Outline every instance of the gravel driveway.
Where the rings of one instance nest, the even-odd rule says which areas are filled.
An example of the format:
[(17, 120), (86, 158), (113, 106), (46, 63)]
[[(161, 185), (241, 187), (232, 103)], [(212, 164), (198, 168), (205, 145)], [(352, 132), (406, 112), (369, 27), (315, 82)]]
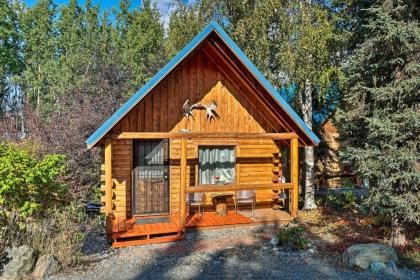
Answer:
[(387, 269), (379, 273), (363, 272), (357, 272), (340, 266), (335, 257), (324, 257), (316, 253), (312, 254), (308, 252), (292, 254), (280, 251), (274, 251), (269, 241), (274, 230), (273, 226), (255, 227), (244, 227), (196, 232), (189, 232), (185, 240), (177, 242), (124, 248), (113, 250), (108, 248), (98, 236), (91, 237), (86, 244), (86, 253), (94, 259), (93, 263), (82, 269), (69, 272), (49, 278), (54, 280), (103, 279), (353, 279), (420, 279), (420, 273), (403, 269), (393, 271)]

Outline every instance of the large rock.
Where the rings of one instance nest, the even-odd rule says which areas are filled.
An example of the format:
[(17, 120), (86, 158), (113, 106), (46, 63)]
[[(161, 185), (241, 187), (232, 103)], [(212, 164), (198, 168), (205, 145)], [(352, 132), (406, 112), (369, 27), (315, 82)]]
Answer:
[(392, 260), (392, 261), (396, 262), (398, 261), (398, 257), (397, 253), (394, 248), (380, 244), (374, 243), (368, 244), (359, 244), (353, 245), (346, 249), (342, 257), (345, 264), (349, 267), (357, 267), (365, 269), (369, 268), (370, 264), (375, 261), (385, 263)]
[(57, 273), (59, 268), (59, 265), (56, 259), (51, 255), (42, 255), (38, 260), (36, 264), (35, 269), (32, 275), (36, 278), (45, 278), (45, 277), (53, 275)]
[(370, 264), (370, 269), (374, 272), (378, 272), (386, 268), (386, 266), (383, 262), (375, 261)]
[(34, 266), (35, 262), (35, 253), (33, 249), (26, 245), (24, 245), (19, 247), (15, 247), (11, 249), (8, 256), (12, 259), (4, 266), (3, 275), (3, 279), (20, 279), (28, 275), (32, 270)]

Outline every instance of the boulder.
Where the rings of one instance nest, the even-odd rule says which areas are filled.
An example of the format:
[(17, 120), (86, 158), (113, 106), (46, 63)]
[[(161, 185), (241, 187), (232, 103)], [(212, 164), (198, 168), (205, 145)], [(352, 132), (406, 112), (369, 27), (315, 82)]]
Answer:
[(358, 244), (348, 247), (345, 251), (342, 256), (343, 262), (349, 267), (356, 267), (364, 269), (368, 269), (371, 263), (376, 261), (384, 263), (391, 261), (398, 262), (398, 257), (397, 253), (394, 248), (385, 245), (374, 243), (370, 243), (368, 244)]
[(388, 268), (393, 269), (397, 269), (397, 267), (396, 263), (392, 260), (389, 261), (385, 263)]
[(53, 275), (57, 273), (59, 268), (59, 265), (56, 259), (51, 255), (42, 255), (38, 260), (36, 264), (35, 269), (33, 273), (33, 276), (40, 279), (49, 276)]
[(373, 261), (375, 262), (370, 263), (370, 269), (374, 272), (378, 272), (386, 268), (386, 266), (383, 262), (377, 261)]
[(3, 275), (2, 275), (4, 279), (19, 279), (23, 278), (29, 274), (32, 270), (34, 266), (35, 262), (35, 253), (33, 249), (26, 245), (24, 245), (19, 247), (15, 247), (11, 249), (8, 256), (11, 260), (5, 265), (3, 271)]

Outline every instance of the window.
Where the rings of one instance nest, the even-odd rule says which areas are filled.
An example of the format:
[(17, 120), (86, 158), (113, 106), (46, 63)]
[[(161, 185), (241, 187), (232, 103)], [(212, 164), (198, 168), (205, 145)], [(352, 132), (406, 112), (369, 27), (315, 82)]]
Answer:
[(235, 156), (234, 147), (230, 146), (203, 146), (199, 148), (199, 184), (230, 184), (234, 182), (235, 174)]

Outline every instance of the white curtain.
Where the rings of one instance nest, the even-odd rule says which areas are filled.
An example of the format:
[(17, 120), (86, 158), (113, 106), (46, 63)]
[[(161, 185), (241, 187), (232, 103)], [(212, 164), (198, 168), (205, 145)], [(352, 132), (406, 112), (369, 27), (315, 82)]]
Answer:
[(235, 174), (234, 175), (235, 165), (235, 156), (233, 147), (199, 147), (199, 178), (200, 184), (229, 184), (234, 182)]

